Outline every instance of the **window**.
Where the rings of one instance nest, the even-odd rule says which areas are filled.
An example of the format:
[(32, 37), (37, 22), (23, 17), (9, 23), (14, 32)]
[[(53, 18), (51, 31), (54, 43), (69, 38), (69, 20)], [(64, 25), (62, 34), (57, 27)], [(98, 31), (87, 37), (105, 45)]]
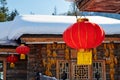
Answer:
[(0, 80), (6, 80), (6, 62), (4, 58), (0, 58)]

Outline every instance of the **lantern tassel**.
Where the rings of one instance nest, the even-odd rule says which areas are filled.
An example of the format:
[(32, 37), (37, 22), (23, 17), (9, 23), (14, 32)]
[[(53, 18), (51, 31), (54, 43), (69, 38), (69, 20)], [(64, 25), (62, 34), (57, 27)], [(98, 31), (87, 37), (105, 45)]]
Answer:
[(20, 54), (20, 59), (25, 59), (25, 54)]
[(15, 64), (14, 63), (10, 63), (10, 67), (13, 68), (15, 67)]
[(78, 51), (77, 56), (77, 65), (91, 65), (92, 63), (92, 50), (88, 50), (82, 49)]

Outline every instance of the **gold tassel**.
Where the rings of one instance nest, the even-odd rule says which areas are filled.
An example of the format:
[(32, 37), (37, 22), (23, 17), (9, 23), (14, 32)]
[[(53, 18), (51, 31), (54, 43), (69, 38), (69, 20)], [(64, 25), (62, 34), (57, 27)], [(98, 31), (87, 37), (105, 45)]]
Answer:
[(77, 65), (91, 65), (92, 63), (92, 51), (90, 50), (86, 50), (82, 49), (78, 51), (77, 56)]
[(14, 68), (15, 66), (15, 64), (14, 63), (10, 63), (10, 68)]
[(25, 54), (20, 54), (20, 59), (25, 59)]

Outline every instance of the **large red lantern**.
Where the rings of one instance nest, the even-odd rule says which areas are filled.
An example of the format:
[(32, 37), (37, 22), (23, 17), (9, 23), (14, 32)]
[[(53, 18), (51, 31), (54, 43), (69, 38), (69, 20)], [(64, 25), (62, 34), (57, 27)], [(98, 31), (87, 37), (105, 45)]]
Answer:
[(16, 48), (16, 52), (20, 54), (20, 59), (25, 59), (25, 55), (29, 53), (30, 50), (29, 47), (28, 47), (23, 44), (21, 45)]
[(18, 57), (13, 55), (13, 54), (7, 57), (7, 63), (8, 61), (10, 63), (10, 67), (13, 68), (14, 68), (15, 64), (14, 63), (18, 61)]
[(76, 49), (80, 51), (84, 49), (85, 51), (85, 49), (89, 49), (94, 48), (100, 45), (104, 39), (105, 35), (104, 30), (98, 25), (94, 23), (89, 22), (86, 18), (84, 19), (79, 19), (78, 22), (75, 23), (66, 29), (63, 34), (63, 38), (66, 44), (72, 48)]

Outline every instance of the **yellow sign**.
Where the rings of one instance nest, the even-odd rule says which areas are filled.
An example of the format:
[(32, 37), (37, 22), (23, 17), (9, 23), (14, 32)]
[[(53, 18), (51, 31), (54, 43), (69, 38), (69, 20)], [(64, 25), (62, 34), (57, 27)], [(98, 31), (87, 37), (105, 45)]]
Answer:
[(77, 55), (77, 65), (91, 65), (92, 63), (92, 51), (90, 50), (91, 51), (78, 52)]

